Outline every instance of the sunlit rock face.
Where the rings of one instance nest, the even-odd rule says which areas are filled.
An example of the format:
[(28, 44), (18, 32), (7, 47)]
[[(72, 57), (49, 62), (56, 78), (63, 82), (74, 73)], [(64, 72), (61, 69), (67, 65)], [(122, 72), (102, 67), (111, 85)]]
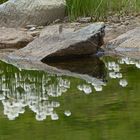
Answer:
[(10, 0), (5, 3), (0, 5), (0, 26), (17, 27), (25, 26), (30, 24), (39, 25), (45, 25), (57, 19), (61, 19), (64, 18), (65, 14), (65, 1), (63, 0)]

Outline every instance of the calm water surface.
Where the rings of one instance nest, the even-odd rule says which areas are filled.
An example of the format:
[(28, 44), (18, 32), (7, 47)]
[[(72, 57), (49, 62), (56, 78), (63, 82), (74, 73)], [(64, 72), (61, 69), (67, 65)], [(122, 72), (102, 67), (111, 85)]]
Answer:
[(0, 140), (32, 140), (30, 139), (39, 140), (140, 140), (140, 61), (127, 58), (117, 58), (105, 57), (103, 58), (90, 58), (74, 61), (54, 63), (50, 62), (49, 65), (54, 66), (60, 69), (67, 69), (74, 73), (89, 77), (90, 81), (70, 76), (58, 76), (54, 74), (53, 75), (42, 71), (36, 71), (22, 70), (0, 61)]

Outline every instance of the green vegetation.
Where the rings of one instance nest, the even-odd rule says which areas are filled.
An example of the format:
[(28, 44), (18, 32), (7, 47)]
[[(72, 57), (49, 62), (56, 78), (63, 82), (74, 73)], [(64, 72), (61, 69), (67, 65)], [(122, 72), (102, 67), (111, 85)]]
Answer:
[(8, 0), (0, 0), (0, 4), (6, 2)]
[(140, 0), (119, 0), (121, 1), (115, 0), (66, 0), (67, 4), (68, 14), (71, 18), (72, 19), (74, 19), (80, 16), (90, 16), (97, 20), (102, 19), (106, 19), (107, 16), (115, 14), (122, 15), (126, 14), (131, 13), (139, 12), (140, 10)]

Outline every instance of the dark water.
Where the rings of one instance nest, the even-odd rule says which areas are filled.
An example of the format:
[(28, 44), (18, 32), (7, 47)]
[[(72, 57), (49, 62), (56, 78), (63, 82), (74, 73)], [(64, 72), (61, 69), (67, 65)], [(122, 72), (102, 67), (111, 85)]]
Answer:
[(103, 58), (93, 58), (81, 59), (77, 61), (72, 60), (68, 62), (50, 63), (48, 65), (55, 66), (60, 69), (67, 69), (72, 72), (80, 74), (84, 76), (88, 75), (91, 79), (93, 76), (93, 80), (87, 81), (69, 76), (59, 76), (46, 73), (48, 72), (22, 70), (6, 63), (0, 62), (0, 140), (32, 140), (30, 139), (39, 140), (140, 140), (140, 61), (127, 58), (115, 58), (105, 57)]

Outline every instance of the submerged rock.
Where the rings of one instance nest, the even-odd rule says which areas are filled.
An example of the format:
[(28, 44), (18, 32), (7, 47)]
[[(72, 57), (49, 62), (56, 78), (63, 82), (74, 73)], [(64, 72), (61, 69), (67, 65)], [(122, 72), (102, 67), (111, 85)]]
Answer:
[(0, 28), (0, 49), (15, 48), (20, 48), (24, 47), (30, 42), (33, 40), (33, 37), (28, 33), (24, 31), (18, 29), (10, 28)]
[(139, 60), (140, 56), (140, 27), (138, 27), (134, 29), (129, 31), (124, 34), (123, 34), (115, 39), (111, 41), (107, 44), (107, 48), (111, 49), (112, 50), (116, 50), (114, 51), (118, 53), (118, 54), (132, 58), (138, 58)]
[(0, 5), (0, 26), (16, 27), (29, 25), (30, 24), (41, 25), (45, 25), (57, 19), (63, 18), (65, 15), (65, 1), (63, 0), (10, 0)]
[(15, 59), (30, 60), (39, 61), (43, 61), (47, 59), (55, 59), (77, 57), (82, 56), (95, 54), (99, 48), (104, 44), (103, 40), (104, 34), (105, 36), (104, 29), (105, 27), (103, 23), (98, 23), (94, 24), (91, 24), (88, 26), (74, 32), (63, 32), (59, 34), (55, 34), (51, 35), (51, 34), (40, 37), (36, 39), (24, 48), (17, 51), (10, 55), (10, 58)]

